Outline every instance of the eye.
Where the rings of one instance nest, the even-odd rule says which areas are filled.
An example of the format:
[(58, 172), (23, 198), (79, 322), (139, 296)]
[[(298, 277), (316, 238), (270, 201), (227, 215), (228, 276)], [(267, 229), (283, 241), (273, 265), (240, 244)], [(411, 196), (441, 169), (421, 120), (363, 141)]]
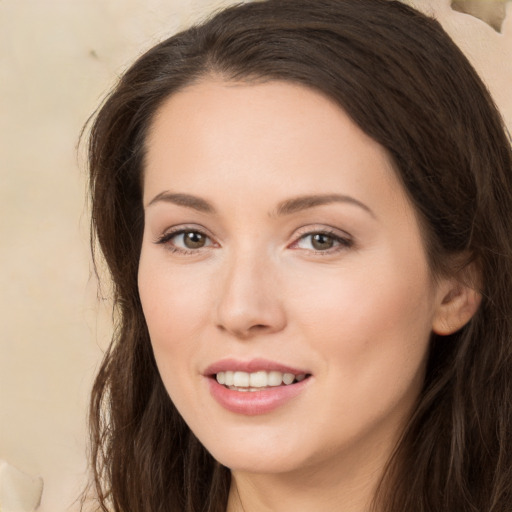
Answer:
[(327, 231), (318, 231), (316, 232), (312, 232), (302, 235), (291, 247), (296, 248), (310, 250), (317, 252), (335, 252), (338, 250), (342, 250), (351, 247), (353, 244), (352, 240), (347, 236), (345, 237), (335, 233)]
[(168, 232), (158, 239), (156, 241), (157, 244), (167, 245), (172, 251), (187, 253), (211, 246), (212, 242), (210, 238), (207, 235), (200, 231), (195, 229), (179, 229), (179, 230)]
[(322, 251), (323, 250), (327, 250), (332, 248), (335, 244), (335, 240), (332, 236), (322, 233), (318, 233), (316, 234), (308, 235), (300, 240), (303, 242), (308, 241), (308, 245), (311, 245), (313, 249)]

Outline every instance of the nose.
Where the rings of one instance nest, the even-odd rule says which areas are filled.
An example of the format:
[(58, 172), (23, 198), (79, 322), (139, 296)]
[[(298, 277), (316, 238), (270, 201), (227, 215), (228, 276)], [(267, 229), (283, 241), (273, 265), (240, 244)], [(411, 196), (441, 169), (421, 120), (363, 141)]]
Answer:
[(282, 299), (282, 290), (279, 284), (277, 269), (270, 259), (262, 257), (260, 253), (233, 258), (227, 263), (219, 288), (218, 302), (216, 310), (216, 318), (217, 328), (230, 334), (240, 339), (249, 339), (257, 335), (276, 333), (283, 329), (286, 324), (286, 316)]

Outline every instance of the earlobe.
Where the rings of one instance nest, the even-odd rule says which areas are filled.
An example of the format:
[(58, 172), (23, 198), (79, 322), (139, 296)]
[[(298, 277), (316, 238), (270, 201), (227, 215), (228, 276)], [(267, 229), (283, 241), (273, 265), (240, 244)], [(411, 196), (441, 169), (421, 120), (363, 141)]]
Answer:
[(470, 321), (477, 311), (481, 302), (481, 294), (473, 286), (465, 284), (457, 280), (453, 279), (446, 283), (447, 285), (443, 291), (440, 301), (433, 319), (432, 329), (434, 333), (445, 336), (452, 334), (460, 329)]

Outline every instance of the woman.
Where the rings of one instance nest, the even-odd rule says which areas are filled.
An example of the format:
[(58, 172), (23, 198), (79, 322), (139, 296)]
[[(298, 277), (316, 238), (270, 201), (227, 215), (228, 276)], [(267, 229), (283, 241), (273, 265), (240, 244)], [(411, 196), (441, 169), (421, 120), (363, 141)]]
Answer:
[(146, 53), (126, 72), (97, 115), (89, 139), (93, 228), (113, 279), (118, 325), (93, 389), (91, 418), (94, 476), (101, 510), (128, 511), (415, 511), (512, 511), (511, 361), (512, 225), (512, 155), (499, 114), (474, 70), (438, 24), (399, 2), (383, 0), (269, 0), (226, 9), (207, 22), (168, 39)]

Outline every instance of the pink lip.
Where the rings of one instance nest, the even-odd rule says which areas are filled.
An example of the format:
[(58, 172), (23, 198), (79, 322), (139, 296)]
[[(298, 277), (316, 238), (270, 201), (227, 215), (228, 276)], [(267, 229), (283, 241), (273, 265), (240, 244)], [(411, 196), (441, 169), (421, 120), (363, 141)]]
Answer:
[(311, 377), (293, 384), (266, 388), (259, 391), (252, 391), (243, 392), (229, 389), (217, 382), (215, 378), (215, 374), (222, 371), (242, 371), (250, 373), (258, 371), (278, 371), (283, 373), (304, 374), (310, 375), (310, 372), (262, 359), (255, 359), (245, 362), (232, 359), (225, 359), (211, 365), (202, 373), (207, 379), (211, 395), (222, 407), (231, 412), (251, 416), (268, 413), (284, 405), (305, 390), (309, 384)]
[(210, 392), (214, 399), (223, 407), (229, 411), (239, 414), (251, 416), (264, 414), (272, 411), (285, 404), (302, 392), (309, 383), (310, 378), (294, 384), (277, 386), (260, 391), (250, 392), (252, 391), (243, 392), (231, 390), (220, 384), (213, 378), (207, 378)]
[(211, 376), (223, 371), (243, 371), (248, 373), (252, 373), (258, 371), (278, 371), (284, 373), (291, 373), (295, 375), (304, 374), (308, 374), (312, 373), (303, 369), (298, 369), (268, 360), (264, 359), (253, 359), (249, 361), (243, 361), (232, 359), (223, 359), (207, 367), (203, 373), (206, 376)]

